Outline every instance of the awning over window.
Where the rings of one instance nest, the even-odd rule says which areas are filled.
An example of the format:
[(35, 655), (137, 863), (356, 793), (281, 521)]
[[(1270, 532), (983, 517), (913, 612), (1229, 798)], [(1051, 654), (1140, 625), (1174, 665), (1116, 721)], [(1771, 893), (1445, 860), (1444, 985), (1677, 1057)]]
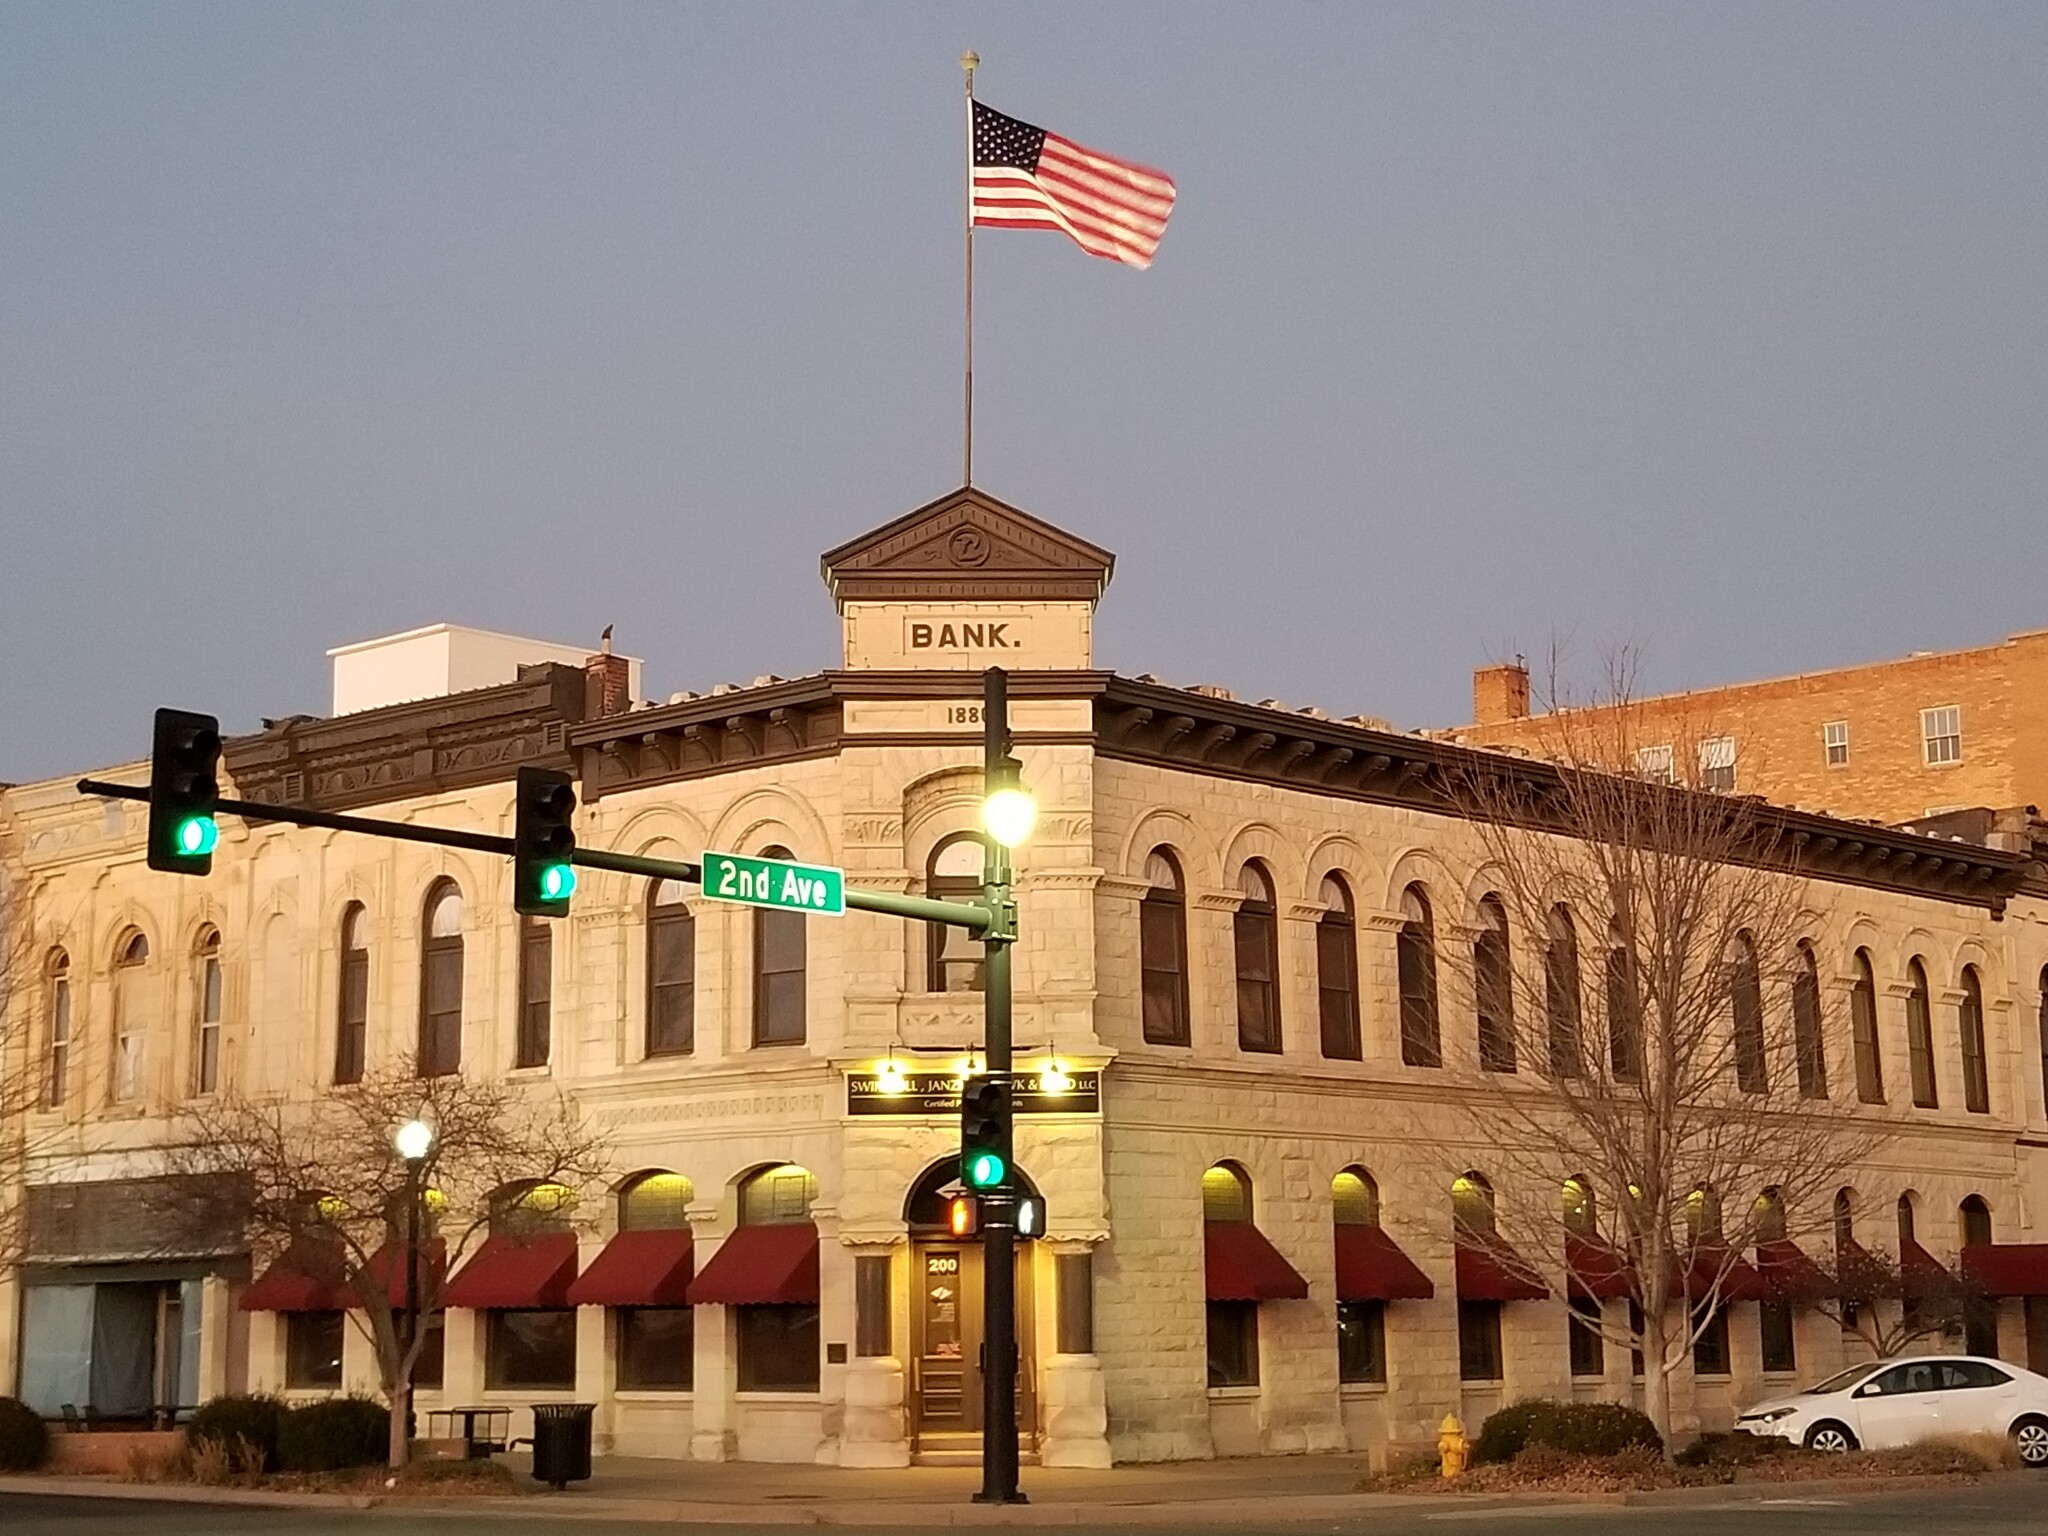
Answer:
[(1723, 1303), (1774, 1299), (1760, 1274), (1748, 1262), (1726, 1249), (1702, 1246), (1693, 1250), (1690, 1255), (1673, 1256), (1674, 1287), (1689, 1300), (1702, 1300), (1713, 1292), (1716, 1278), (1720, 1278), (1719, 1301)]
[(1336, 1292), (1338, 1301), (1426, 1299), (1434, 1296), (1434, 1285), (1381, 1227), (1344, 1224), (1336, 1226)]
[(1255, 1301), (1307, 1298), (1308, 1283), (1251, 1222), (1242, 1221), (1204, 1223), (1204, 1246), (1206, 1297), (1212, 1301)]
[(1542, 1300), (1550, 1294), (1534, 1272), (1513, 1248), (1498, 1236), (1481, 1236), (1460, 1231), (1454, 1248), (1459, 1300), (1500, 1301)]
[[(369, 1274), (384, 1281), (386, 1294), (392, 1307), (401, 1308), (406, 1304), (407, 1272), (404, 1243), (386, 1243), (370, 1259), (366, 1267)], [(446, 1244), (444, 1240), (436, 1238), (421, 1243), (417, 1262), (422, 1298), (430, 1298), (445, 1278), (447, 1266)]]
[(1898, 1295), (1900, 1290), (1897, 1278), (1888, 1264), (1870, 1253), (1852, 1238), (1838, 1238), (1836, 1244), (1836, 1273), (1834, 1277), (1834, 1293), (1844, 1300), (1866, 1302)]
[(1962, 1271), (1966, 1280), (1989, 1297), (2048, 1297), (2048, 1243), (1974, 1243), (1965, 1245), (1962, 1251)]
[(241, 1296), (238, 1306), (245, 1311), (286, 1312), (340, 1311), (355, 1304), (345, 1277), (346, 1261), (340, 1249), (296, 1245), (275, 1260)]
[(1955, 1279), (1942, 1264), (1912, 1239), (1901, 1239), (1899, 1256), (1900, 1277), (1905, 1295), (1909, 1297), (1927, 1297), (1943, 1295), (1953, 1290)]
[(1624, 1253), (1602, 1240), (1569, 1232), (1564, 1240), (1568, 1291), (1574, 1297), (1596, 1299), (1626, 1298), (1635, 1294), (1634, 1273)]
[(685, 1229), (620, 1231), (567, 1290), (570, 1304), (633, 1307), (685, 1306), (694, 1273), (694, 1250), (691, 1230)]
[(1756, 1249), (1756, 1271), (1767, 1299), (1782, 1301), (1805, 1301), (1833, 1295), (1837, 1289), (1835, 1281), (1792, 1240), (1778, 1239), (1758, 1243)]
[(577, 1274), (578, 1245), (575, 1233), (555, 1232), (521, 1236), (493, 1235), (449, 1282), (444, 1298), (446, 1306), (477, 1309), (548, 1309), (569, 1307), (568, 1291)]
[(816, 1304), (819, 1300), (819, 1239), (815, 1225), (807, 1221), (801, 1223), (739, 1227), (727, 1236), (687, 1288), (687, 1300), (693, 1304)]

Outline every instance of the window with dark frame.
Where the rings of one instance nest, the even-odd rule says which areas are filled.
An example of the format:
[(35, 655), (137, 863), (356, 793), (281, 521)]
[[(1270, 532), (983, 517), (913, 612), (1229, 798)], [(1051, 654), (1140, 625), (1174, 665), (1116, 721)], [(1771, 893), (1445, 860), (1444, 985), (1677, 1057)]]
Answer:
[(285, 1386), (290, 1389), (340, 1388), (343, 1380), (343, 1350), (345, 1334), (345, 1314), (339, 1310), (285, 1313)]
[(892, 1260), (887, 1255), (860, 1255), (855, 1257), (855, 1355), (861, 1358), (884, 1358), (893, 1354), (891, 1279)]
[(766, 1392), (817, 1392), (820, 1384), (819, 1339), (819, 1309), (816, 1305), (750, 1304), (733, 1307), (737, 1352), (737, 1383), (739, 1390)]
[(1966, 1112), (1986, 1115), (1990, 1112), (1987, 1056), (1981, 984), (1975, 967), (1966, 965), (1961, 975), (1963, 997), (1958, 1006), (1958, 1017)]
[(1316, 925), (1317, 975), (1321, 1050), (1325, 1059), (1362, 1060), (1358, 989), (1356, 928), (1349, 888), (1335, 873), (1324, 876), (1319, 894), (1325, 910)]
[[(58, 949), (48, 963), (49, 999), (48, 1048), (43, 1100), (45, 1108), (61, 1108), (65, 1102), (68, 1086), (68, 1062), (72, 1037), (71, 994), (67, 954)], [(2048, 1067), (2048, 1053), (2044, 1053), (2044, 1067)]]
[(1856, 973), (1851, 992), (1852, 1039), (1854, 1051), (1858, 1098), (1863, 1103), (1881, 1104), (1885, 1101), (1876, 1007), (1876, 991), (1872, 964), (1867, 950), (1858, 949), (1855, 956)]
[(1567, 908), (1561, 904), (1551, 909), (1545, 957), (1545, 995), (1549, 1069), (1552, 1077), (1577, 1078), (1584, 1072), (1581, 975), (1575, 925)]
[(529, 916), (521, 920), (519, 934), (520, 961), (518, 1019), (515, 1066), (527, 1069), (547, 1065), (551, 1053), (552, 927), (549, 920)]
[(647, 924), (647, 954), (645, 1052), (648, 1057), (691, 1053), (694, 1048), (695, 919), (686, 903), (687, 889), (679, 880), (657, 881), (650, 891)]
[[(1999, 1351), (1998, 1302), (1974, 1292), (1965, 1296), (1963, 1310), (1964, 1346), (1967, 1354), (1996, 1357)], [(1987, 1245), (1993, 1242), (1993, 1219), (1988, 1203), (1981, 1195), (1972, 1193), (1959, 1203), (1959, 1221), (1964, 1245)]]
[(1764, 1094), (1769, 1090), (1760, 970), (1754, 944), (1746, 932), (1736, 936), (1735, 951), (1728, 973), (1737, 1085), (1743, 1093)]
[(1765, 1300), (1759, 1304), (1760, 1349), (1762, 1371), (1774, 1374), (1791, 1374), (1797, 1372), (1796, 1334), (1794, 1310), (1790, 1302)]
[(369, 966), (365, 910), (361, 903), (351, 903), (342, 915), (334, 1079), (338, 1086), (360, 1082), (366, 1067)]
[(2039, 980), (2039, 997), (2037, 1015), (2037, 1028), (2040, 1053), (2041, 1076), (2044, 1110), (2048, 1110), (2048, 967), (2044, 967)]
[(1243, 866), (1238, 883), (1243, 899), (1233, 919), (1233, 929), (1239, 1049), (1249, 1052), (1274, 1053), (1281, 1051), (1277, 917), (1273, 886), (1263, 867), (1254, 861)]
[(1629, 952), (1616, 933), (1610, 938), (1605, 967), (1605, 996), (1610, 1068), (1613, 1078), (1619, 1082), (1634, 1082), (1639, 1078), (1642, 1053), (1641, 1014), (1639, 992)]
[(1142, 993), (1142, 1030), (1145, 1043), (1186, 1046), (1190, 1043), (1187, 979), (1186, 903), (1180, 866), (1169, 851), (1161, 847), (1151, 854), (1146, 864), (1147, 891), (1140, 903), (1140, 950)]
[[(1842, 1273), (1854, 1260), (1854, 1192), (1845, 1186), (1837, 1191), (1834, 1197), (1832, 1211), (1833, 1240), (1837, 1274)], [(1837, 1319), (1844, 1334), (1856, 1334), (1858, 1319), (1858, 1304), (1853, 1298), (1842, 1298)]]
[(1574, 1295), (1570, 1299), (1568, 1311), (1568, 1357), (1570, 1375), (1576, 1378), (1601, 1377), (1605, 1374), (1604, 1340), (1602, 1329), (1602, 1304), (1594, 1298)]
[(1339, 1301), (1337, 1313), (1339, 1379), (1341, 1384), (1385, 1384), (1386, 1378), (1385, 1302), (1376, 1300)]
[(1730, 1370), (1730, 1358), (1726, 1307), (1722, 1306), (1705, 1315), (1698, 1309), (1693, 1314), (1693, 1326), (1699, 1330), (1693, 1345), (1693, 1358), (1695, 1374), (1705, 1376), (1727, 1376)]
[(425, 906), (418, 1068), (421, 1077), (458, 1073), (461, 1065), (464, 978), (463, 897), (454, 882), (443, 879), (431, 887)]
[(1931, 1024), (1931, 998), (1925, 970), (1917, 956), (1908, 966), (1909, 991), (1906, 1003), (1910, 1075), (1913, 1105), (1922, 1108), (1937, 1108), (1939, 1104)]
[(492, 1390), (573, 1390), (576, 1372), (576, 1309), (491, 1310), (486, 1312), (486, 1388)]
[(198, 1006), (194, 1083), (195, 1092), (203, 1096), (216, 1092), (220, 1085), (223, 998), (223, 975), (220, 954), (220, 937), (217, 930), (209, 928), (203, 935), (198, 948), (197, 1002)]
[(1512, 1074), (1517, 1068), (1514, 1028), (1513, 981), (1508, 923), (1504, 905), (1497, 896), (1489, 894), (1479, 902), (1479, 933), (1473, 951), (1478, 1058), (1483, 1071)]
[(1792, 990), (1797, 1075), (1800, 1097), (1825, 1101), (1829, 1096), (1824, 1035), (1821, 1017), (1821, 997), (1817, 963), (1812, 945), (1802, 942), (1798, 947)]
[(1458, 1300), (1459, 1374), (1462, 1381), (1498, 1382), (1503, 1378), (1502, 1361), (1501, 1302), (1486, 1300), (1465, 1300)]
[[(754, 953), (753, 1043), (757, 1046), (796, 1045), (806, 1042), (806, 971), (808, 919), (800, 912), (761, 908), (753, 911)], [(761, 856), (775, 860), (793, 857), (785, 848), (769, 848)]]
[(616, 1308), (619, 1386), (626, 1389), (688, 1391), (693, 1387), (694, 1334), (693, 1307)]
[(437, 1309), (425, 1318), (424, 1335), (413, 1373), (413, 1383), (417, 1388), (438, 1390), (444, 1385), (445, 1351), (445, 1314)]
[(1442, 1060), (1433, 918), (1428, 898), (1420, 886), (1412, 883), (1403, 893), (1401, 907), (1402, 923), (1396, 935), (1402, 1061), (1410, 1066), (1441, 1067)]
[(1641, 1343), (1645, 1326), (1645, 1319), (1640, 1303), (1632, 1298), (1628, 1303), (1628, 1309), (1631, 1345), (1631, 1376), (1633, 1380), (1641, 1380), (1644, 1375), (1644, 1361)]
[(1207, 1302), (1207, 1385), (1212, 1388), (1256, 1386), (1259, 1382), (1258, 1305), (1255, 1301), (1211, 1300)]
[[(968, 930), (953, 924), (932, 923), (927, 925), (927, 989), (935, 993), (983, 992), (986, 946)], [(971, 903), (982, 899), (985, 845), (978, 835), (968, 834), (943, 840), (934, 850), (927, 864), (926, 892), (932, 899)]]
[(1061, 1354), (1089, 1354), (1094, 1352), (1092, 1250), (1055, 1254), (1057, 1348)]

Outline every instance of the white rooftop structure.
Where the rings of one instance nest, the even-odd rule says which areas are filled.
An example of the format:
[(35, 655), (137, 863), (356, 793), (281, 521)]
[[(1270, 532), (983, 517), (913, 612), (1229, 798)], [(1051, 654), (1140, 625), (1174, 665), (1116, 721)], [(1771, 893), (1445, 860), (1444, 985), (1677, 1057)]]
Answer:
[[(332, 712), (335, 716), (513, 682), (521, 666), (552, 662), (581, 668), (592, 653), (591, 647), (566, 645), (444, 623), (332, 648), (328, 653), (333, 662)], [(630, 698), (641, 698), (641, 661), (628, 657)]]

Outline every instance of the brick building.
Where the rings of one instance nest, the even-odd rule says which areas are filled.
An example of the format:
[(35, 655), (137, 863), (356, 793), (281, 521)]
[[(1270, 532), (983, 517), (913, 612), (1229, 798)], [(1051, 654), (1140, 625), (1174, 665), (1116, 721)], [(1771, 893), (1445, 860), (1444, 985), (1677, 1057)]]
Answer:
[[(1571, 1348), (1563, 1303), (1470, 1259), (1453, 1207), (1496, 1163), (1469, 1109), (1482, 1088), (1477, 1028), (1455, 985), (1488, 928), (1484, 847), (1439, 791), (1470, 748), (1093, 668), (1091, 619), (1112, 571), (1108, 553), (981, 493), (958, 491), (825, 556), (845, 644), (833, 669), (636, 704), (617, 656), (525, 666), (504, 682), (275, 722), (225, 748), (234, 794), (503, 833), (518, 763), (558, 764), (579, 777), (583, 845), (687, 859), (707, 847), (832, 863), (867, 889), (948, 893), (978, 874), (979, 668), (1008, 666), (1019, 753), (1042, 815), (1019, 859), (1016, 1036), (1028, 1088), (1016, 1155), (1046, 1217), (1020, 1263), (1024, 1426), (1047, 1464), (1353, 1449), (1371, 1453), (1528, 1394), (1626, 1399), (1640, 1392), (1625, 1349)], [(140, 807), (80, 799), (68, 777), (0, 795), (0, 847), (27, 900), (34, 975), (13, 994), (21, 1070), (38, 1074), (27, 1263), (0, 1285), (0, 1381), (39, 1405), (176, 1403), (247, 1385), (315, 1396), (372, 1382), (369, 1350), (338, 1304), (275, 1282), (230, 1233), (152, 1231), (133, 1205), (182, 1104), (226, 1089), (304, 1096), (398, 1058), (569, 1092), (610, 1137), (617, 1177), (582, 1191), (546, 1274), (452, 1281), (421, 1405), (496, 1403), (595, 1401), (600, 1448), (635, 1454), (887, 1465), (972, 1452), (977, 1410), (979, 1255), (937, 1220), (959, 1129), (945, 1092), (980, 1038), (975, 956), (936, 931), (867, 913), (810, 922), (707, 900), (693, 888), (587, 873), (565, 921), (516, 921), (504, 862), (456, 851), (228, 820), (208, 879), (154, 876), (142, 864)], [(1813, 853), (1809, 939), (1830, 1020), (1868, 1003), (1868, 1035), (1829, 1034), (1835, 1094), (1852, 1103), (1859, 1067), (1893, 1064), (1869, 1114), (1896, 1133), (1882, 1159), (1848, 1177), (1871, 1242), (1903, 1211), (1940, 1262), (1989, 1237), (2011, 1274), (1982, 1343), (2048, 1365), (2048, 888), (2030, 855), (1782, 812)], [(1765, 1387), (1834, 1370), (1857, 1346), (1816, 1312), (1773, 1335), (1755, 1299), (1728, 1308), (1722, 1347), (1678, 1382), (1682, 1423), (1718, 1427)], [(1404, 1033), (1403, 978), (1425, 953), (1447, 978)], [(659, 1275), (612, 1261), (653, 1229), (670, 1259)], [(1935, 1106), (1912, 1102), (1909, 1058), (1949, 1085)], [(1967, 769), (1980, 764), (1976, 706), (1961, 694)]]
[[(1833, 815), (1901, 824), (1969, 808), (2048, 807), (2048, 629), (2015, 635), (1997, 644), (1630, 701), (1633, 749), (1651, 757), (1676, 751), (1696, 760), (1667, 771)], [(1522, 748), (1545, 756), (1553, 750), (1558, 722), (1548, 714), (1531, 714), (1528, 670), (1518, 662), (1475, 671), (1473, 723), (1446, 734), (1471, 745)]]

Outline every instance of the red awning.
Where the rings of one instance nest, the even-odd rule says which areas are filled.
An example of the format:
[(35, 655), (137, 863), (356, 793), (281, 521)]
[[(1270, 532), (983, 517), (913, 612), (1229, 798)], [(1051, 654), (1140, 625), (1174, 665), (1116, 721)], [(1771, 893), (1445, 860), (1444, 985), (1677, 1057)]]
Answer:
[(238, 1306), (245, 1311), (287, 1312), (340, 1311), (353, 1305), (352, 1293), (345, 1277), (345, 1261), (339, 1249), (301, 1246), (295, 1246), (275, 1260), (241, 1296)]
[(476, 1309), (548, 1309), (569, 1307), (568, 1289), (576, 1278), (578, 1249), (575, 1233), (553, 1232), (519, 1236), (493, 1235), (449, 1282), (443, 1299), (445, 1306)]
[(1307, 1298), (1308, 1283), (1251, 1222), (1205, 1222), (1204, 1235), (1206, 1298), (1212, 1301), (1255, 1301)]
[(689, 1303), (748, 1304), (816, 1304), (819, 1300), (818, 1231), (810, 1221), (803, 1223), (738, 1227), (727, 1236), (686, 1289)]
[(624, 1231), (617, 1233), (568, 1290), (571, 1305), (638, 1306), (684, 1306), (695, 1269), (692, 1232), (684, 1229)]
[(1837, 1283), (1792, 1240), (1777, 1239), (1757, 1243), (1755, 1269), (1765, 1293), (1765, 1299), (1784, 1301), (1803, 1301), (1834, 1295)]
[(1625, 1254), (1603, 1240), (1568, 1233), (1564, 1241), (1568, 1291), (1573, 1297), (1598, 1299), (1625, 1298), (1636, 1294), (1635, 1276)]
[[(401, 1308), (406, 1304), (407, 1274), (404, 1243), (385, 1243), (371, 1258), (365, 1267), (374, 1285), (380, 1277), (385, 1283), (385, 1292), (392, 1307)], [(446, 1245), (444, 1239), (436, 1238), (420, 1244), (418, 1267), (422, 1299), (431, 1301), (445, 1279), (447, 1264)]]
[(1690, 1300), (1701, 1300), (1713, 1291), (1717, 1275), (1720, 1280), (1719, 1299), (1721, 1303), (1775, 1299), (1762, 1277), (1745, 1260), (1723, 1248), (1699, 1247), (1688, 1256), (1678, 1256), (1673, 1259), (1674, 1287)]
[(1516, 1251), (1498, 1236), (1481, 1236), (1460, 1231), (1454, 1248), (1459, 1300), (1500, 1301), (1542, 1300), (1548, 1296), (1548, 1290)]
[(1913, 1239), (1901, 1239), (1899, 1256), (1901, 1281), (1905, 1295), (1909, 1297), (1928, 1297), (1946, 1294), (1954, 1288), (1955, 1280), (1946, 1268)]
[(1962, 1249), (1962, 1273), (1971, 1285), (1989, 1297), (2048, 1297), (2048, 1243), (1971, 1243)]
[(1838, 1238), (1836, 1245), (1836, 1272), (1833, 1278), (1834, 1293), (1845, 1300), (1864, 1302), (1897, 1296), (1900, 1292), (1898, 1277), (1886, 1262), (1874, 1256), (1852, 1238)]
[(1428, 1299), (1434, 1296), (1434, 1285), (1383, 1229), (1376, 1226), (1343, 1224), (1335, 1227), (1336, 1293), (1338, 1301)]

